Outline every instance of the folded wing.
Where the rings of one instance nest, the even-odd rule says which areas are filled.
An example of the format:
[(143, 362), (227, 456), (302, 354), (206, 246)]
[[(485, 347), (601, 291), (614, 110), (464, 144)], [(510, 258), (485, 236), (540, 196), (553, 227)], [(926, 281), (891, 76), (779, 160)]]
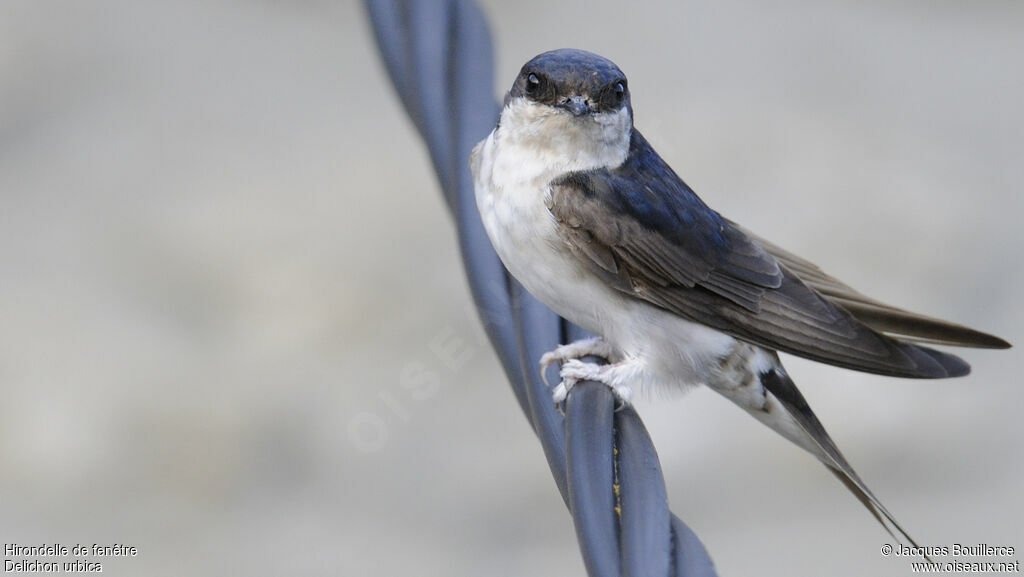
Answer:
[(619, 291), (751, 343), (838, 366), (885, 375), (922, 378), (939, 378), (968, 374), (969, 366), (956, 356), (900, 340), (886, 334), (933, 343), (995, 348), (1009, 346), (1004, 340), (968, 328), (894, 308), (868, 298), (822, 272), (818, 267), (753, 235), (714, 212), (661, 160), (638, 131), (634, 131), (630, 155), (619, 168), (572, 173), (552, 182), (548, 207), (559, 225), (559, 236), (594, 272)]

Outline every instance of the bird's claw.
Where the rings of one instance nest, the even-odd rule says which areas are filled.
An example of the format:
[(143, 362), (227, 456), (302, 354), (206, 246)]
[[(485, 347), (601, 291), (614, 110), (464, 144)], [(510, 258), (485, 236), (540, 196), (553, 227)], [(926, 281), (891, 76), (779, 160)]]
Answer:
[(546, 386), (551, 386), (546, 374), (549, 367), (556, 362), (565, 363), (571, 360), (587, 356), (598, 356), (609, 360), (612, 353), (611, 347), (600, 337), (593, 337), (558, 346), (552, 351), (545, 353), (540, 359), (540, 372), (542, 379)]
[(619, 411), (630, 405), (632, 391), (629, 386), (617, 383), (610, 379), (609, 369), (613, 369), (613, 365), (599, 365), (582, 361), (578, 359), (569, 359), (564, 362), (560, 370), (561, 382), (554, 388), (552, 396), (557, 408), (562, 411), (569, 392), (578, 383), (584, 381), (593, 381), (602, 383), (610, 388), (616, 401), (615, 411)]

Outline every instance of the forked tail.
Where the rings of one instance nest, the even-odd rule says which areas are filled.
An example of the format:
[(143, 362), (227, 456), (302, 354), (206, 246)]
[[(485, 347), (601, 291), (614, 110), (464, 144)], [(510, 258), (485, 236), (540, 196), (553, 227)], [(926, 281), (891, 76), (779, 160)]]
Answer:
[(777, 363), (778, 369), (772, 369), (759, 375), (762, 384), (784, 407), (818, 450), (817, 455), (872, 514), (894, 539), (903, 539), (916, 549), (921, 549), (920, 545), (914, 540), (865, 484), (846, 460), (793, 382)]

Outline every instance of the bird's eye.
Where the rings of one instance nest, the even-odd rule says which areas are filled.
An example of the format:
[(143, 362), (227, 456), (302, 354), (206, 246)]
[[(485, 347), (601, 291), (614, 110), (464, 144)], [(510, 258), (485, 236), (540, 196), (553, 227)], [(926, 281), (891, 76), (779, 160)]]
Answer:
[(534, 73), (530, 73), (527, 77), (525, 87), (525, 91), (529, 94), (534, 94), (538, 92), (541, 85), (541, 81), (539, 77)]
[(625, 87), (624, 83), (620, 81), (614, 85), (613, 90), (616, 99), (620, 104), (623, 100), (625, 95)]

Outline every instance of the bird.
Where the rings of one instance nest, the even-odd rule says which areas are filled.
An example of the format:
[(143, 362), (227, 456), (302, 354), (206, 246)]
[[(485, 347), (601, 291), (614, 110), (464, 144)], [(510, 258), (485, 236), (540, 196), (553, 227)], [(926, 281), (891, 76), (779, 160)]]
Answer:
[[(495, 128), (469, 155), (476, 202), (487, 235), (506, 269), (524, 288), (553, 311), (596, 336), (560, 345), (537, 360), (544, 381), (548, 367), (558, 361), (561, 381), (552, 391), (553, 402), (561, 404), (575, 384), (586, 379), (608, 385), (621, 406), (629, 404), (634, 390), (683, 390), (702, 385), (714, 390), (793, 443), (815, 456), (846, 485), (889, 533), (917, 545), (852, 468), (824, 428), (780, 361), (779, 352), (862, 372), (899, 377), (933, 379), (967, 375), (971, 367), (960, 358), (925, 345), (1008, 348), (1008, 341), (967, 327), (893, 307), (866, 296), (822, 271), (819, 267), (757, 235), (709, 208), (660, 156), (635, 126), (627, 77), (611, 60), (584, 50), (566, 48), (541, 53), (523, 65), (506, 96)], [(604, 365), (584, 360), (592, 355), (607, 360)]]

